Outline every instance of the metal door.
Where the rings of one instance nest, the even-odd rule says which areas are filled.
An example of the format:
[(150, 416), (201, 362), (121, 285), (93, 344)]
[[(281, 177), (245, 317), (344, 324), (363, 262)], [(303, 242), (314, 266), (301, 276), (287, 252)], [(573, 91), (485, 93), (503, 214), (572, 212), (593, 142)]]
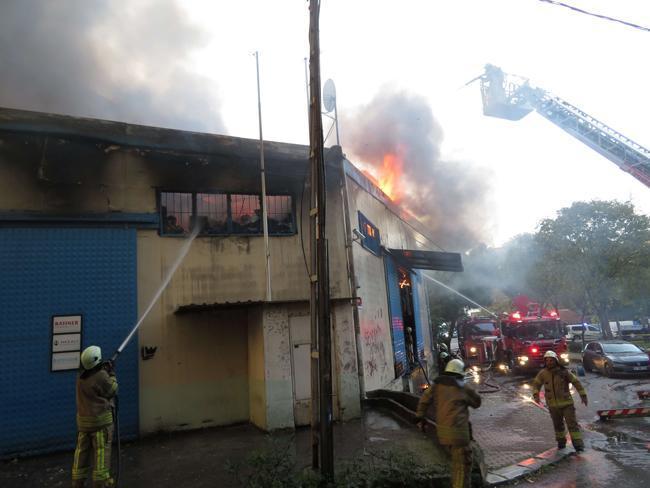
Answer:
[[(136, 265), (136, 231), (132, 229), (100, 228), (22, 228), (0, 228), (0, 389), (3, 398), (0, 404), (0, 457), (72, 448), (75, 442), (75, 389), (76, 371), (51, 372), (51, 320), (54, 315), (82, 314), (82, 349), (92, 344), (101, 345), (105, 357), (109, 357), (117, 348), (137, 320)], [(133, 340), (120, 357), (117, 368), (120, 391), (120, 417), (122, 434), (129, 438), (138, 434), (138, 401), (137, 340)]]

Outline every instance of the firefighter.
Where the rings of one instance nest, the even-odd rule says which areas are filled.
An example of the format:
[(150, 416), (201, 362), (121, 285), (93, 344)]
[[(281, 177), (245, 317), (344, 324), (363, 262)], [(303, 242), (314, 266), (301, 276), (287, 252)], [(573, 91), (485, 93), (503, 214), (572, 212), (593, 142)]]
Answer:
[(437, 436), (439, 442), (451, 455), (452, 483), (452, 488), (469, 488), (471, 484), (471, 474), (473, 461), (472, 438), (468, 407), (477, 408), (481, 405), (481, 399), (479, 394), (464, 382), (464, 363), (459, 359), (452, 359), (447, 364), (444, 372), (434, 380), (434, 385), (425, 391), (417, 406), (416, 417), (420, 429), (424, 430), (425, 426), (424, 416), (429, 405), (433, 402), (435, 407), (435, 417)]
[(97, 346), (89, 346), (81, 353), (81, 365), (76, 383), (77, 425), (77, 441), (72, 470), (72, 488), (82, 488), (90, 472), (91, 458), (93, 461), (92, 479), (94, 488), (103, 488), (113, 486), (113, 480), (110, 475), (111, 446), (113, 435), (113, 399), (117, 392), (118, 387), (114, 371), (110, 362), (102, 363), (101, 349)]
[(584, 445), (579, 425), (577, 421), (574, 404), (569, 387), (570, 383), (574, 385), (580, 396), (583, 404), (587, 407), (588, 401), (586, 392), (577, 377), (560, 364), (557, 354), (553, 351), (547, 351), (544, 355), (545, 367), (538, 373), (533, 382), (533, 399), (539, 403), (539, 395), (541, 387), (544, 386), (546, 402), (553, 422), (558, 449), (566, 448), (566, 433), (564, 423), (567, 425), (573, 446), (578, 453), (584, 450)]
[(440, 372), (444, 371), (446, 366), (451, 359), (447, 345), (443, 342), (441, 342), (438, 347), (439, 351), (438, 358), (438, 371)]

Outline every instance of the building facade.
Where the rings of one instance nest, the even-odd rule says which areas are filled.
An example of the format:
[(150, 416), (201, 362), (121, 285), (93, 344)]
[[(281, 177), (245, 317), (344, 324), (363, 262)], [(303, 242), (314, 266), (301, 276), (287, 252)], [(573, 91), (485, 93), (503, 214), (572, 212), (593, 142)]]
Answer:
[[(141, 324), (116, 361), (120, 390), (120, 420), (123, 436), (250, 422), (267, 431), (310, 424), (310, 320), (309, 149), (305, 146), (265, 142), (268, 245), (263, 237), (259, 141), (0, 108), (0, 300), (4, 314), (0, 329), (0, 453), (2, 457), (72, 447), (75, 435), (74, 383), (79, 351), (91, 344), (100, 345), (107, 359), (121, 346), (136, 324)], [(334, 416), (341, 421), (359, 416), (365, 391), (381, 388), (402, 389), (415, 368), (431, 369), (433, 350), (425, 286), (410, 251), (432, 251), (432, 243), (416, 221), (405, 215), (335, 147), (326, 150)]]

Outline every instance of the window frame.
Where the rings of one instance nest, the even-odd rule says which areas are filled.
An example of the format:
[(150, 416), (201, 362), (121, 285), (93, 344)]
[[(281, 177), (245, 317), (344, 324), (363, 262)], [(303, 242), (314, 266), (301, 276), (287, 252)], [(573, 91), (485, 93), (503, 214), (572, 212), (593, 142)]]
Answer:
[[(239, 195), (252, 196), (256, 196), (259, 203), (260, 211), (262, 208), (262, 197), (261, 193), (240, 191), (241, 192), (231, 192), (213, 189), (209, 190), (183, 190), (164, 188), (158, 188), (156, 195), (157, 212), (160, 220), (158, 232), (160, 237), (186, 237), (190, 232), (176, 233), (168, 233), (164, 231), (165, 219), (163, 218), (162, 201), (162, 195), (165, 193), (174, 193), (189, 194), (191, 199), (191, 209), (190, 221), (195, 222), (198, 216), (197, 195), (201, 194), (208, 195), (226, 195), (226, 230), (222, 232), (200, 232), (197, 237), (239, 236), (243, 237), (264, 236), (263, 221), (258, 232), (234, 232), (232, 213), (232, 196)], [(298, 231), (296, 211), (296, 199), (294, 194), (287, 192), (267, 194), (266, 197), (285, 196), (290, 198), (290, 203), (291, 220), (290, 224), (291, 230), (288, 232), (273, 232), (269, 231), (269, 236), (279, 237), (296, 235)], [(171, 214), (167, 208), (167, 215)], [(268, 224), (268, 214), (267, 216), (267, 226)]]

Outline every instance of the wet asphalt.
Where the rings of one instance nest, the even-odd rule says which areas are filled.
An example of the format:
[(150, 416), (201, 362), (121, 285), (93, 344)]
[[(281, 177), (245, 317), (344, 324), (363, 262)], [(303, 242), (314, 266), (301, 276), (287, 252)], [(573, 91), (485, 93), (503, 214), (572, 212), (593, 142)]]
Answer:
[[(276, 433), (270, 436), (249, 424), (153, 436), (123, 445), (121, 487), (220, 487), (239, 486), (238, 472), (246, 468), (246, 461), (254, 451), (266, 448), (295, 459), (297, 468), (309, 468), (311, 461), (310, 429)], [(606, 422), (599, 420), (596, 411), (600, 409), (641, 406), (650, 406), (650, 401), (637, 399), (636, 390), (650, 390), (650, 377), (606, 378), (594, 373), (589, 373), (580, 378), (589, 393), (589, 407), (584, 407), (576, 400), (576, 410), (585, 435), (586, 451), (579, 455), (573, 454), (555, 466), (546, 468), (514, 484), (534, 484), (541, 487), (610, 487), (615, 484), (625, 488), (650, 487), (650, 417), (611, 420)], [(433, 443), (414, 429), (379, 411), (367, 410), (363, 419), (335, 425), (335, 455), (337, 466), (361, 456), (370, 459), (383, 449), (397, 448), (414, 454), (422, 463), (443, 458)], [(72, 452), (67, 451), (41, 456), (0, 462), (0, 484), (3, 488), (44, 487), (68, 487)], [(527, 429), (552, 429), (551, 419), (535, 411), (536, 407), (522, 400), (522, 396), (530, 393), (531, 376), (501, 376), (488, 374), (483, 377), (499, 388), (495, 395), (497, 408), (528, 411), (537, 421)], [(507, 414), (493, 430), (503, 432), (505, 443), (509, 442), (508, 430), (514, 425)], [(540, 438), (540, 449), (553, 447), (548, 439)], [(229, 468), (233, 463), (240, 465), (238, 469)]]
[[(584, 432), (586, 450), (579, 455), (573, 454), (558, 464), (514, 483), (516, 485), (533, 483), (535, 486), (553, 488), (588, 487), (598, 487), (645, 488), (650, 486), (650, 417), (616, 419), (601, 421), (597, 414), (597, 410), (616, 408), (650, 406), (650, 400), (638, 400), (637, 390), (650, 390), (650, 376), (606, 378), (596, 373), (587, 373), (579, 378), (588, 391), (589, 405), (585, 407), (575, 398), (577, 415)], [(498, 380), (504, 390), (510, 392), (514, 401), (521, 391), (526, 391), (532, 377), (518, 376)]]

